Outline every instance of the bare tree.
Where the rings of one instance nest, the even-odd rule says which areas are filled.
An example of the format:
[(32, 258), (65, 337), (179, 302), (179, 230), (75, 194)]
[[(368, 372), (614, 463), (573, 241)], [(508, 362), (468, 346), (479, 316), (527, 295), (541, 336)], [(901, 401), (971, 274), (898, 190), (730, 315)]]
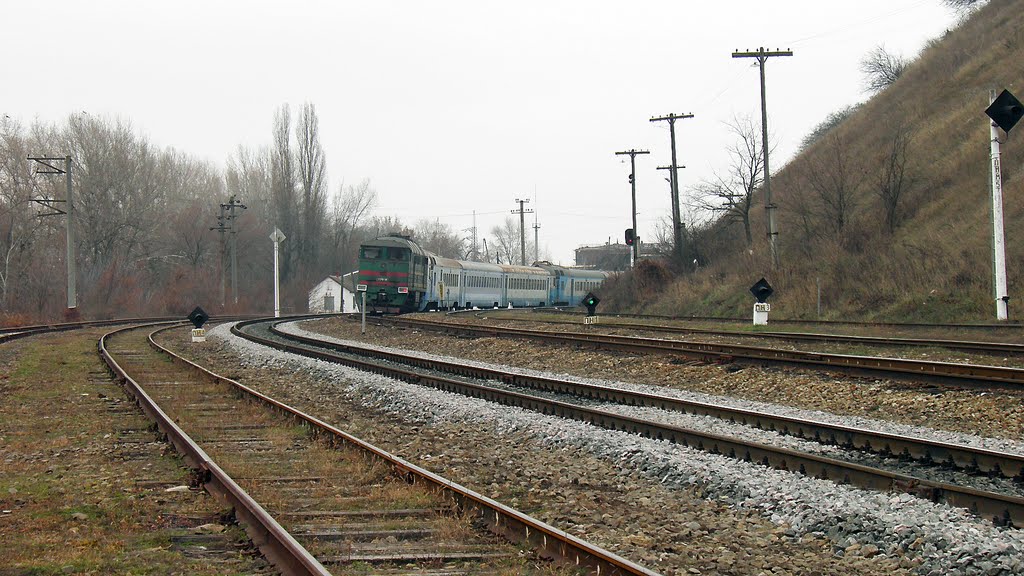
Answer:
[(987, 0), (943, 0), (943, 3), (957, 12), (961, 14), (967, 13), (983, 4)]
[(296, 129), (298, 174), (301, 191), (300, 207), (301, 213), (301, 229), (295, 238), (301, 264), (306, 274), (313, 274), (317, 257), (317, 247), (320, 241), (326, 207), (326, 166), (324, 153), (319, 138), (319, 123), (314, 104), (306, 103), (302, 109)]
[(889, 53), (883, 45), (878, 45), (862, 59), (860, 66), (862, 72), (865, 76), (865, 86), (867, 92), (878, 92), (891, 85), (902, 75), (909, 63), (901, 56)]
[(356, 232), (369, 212), (376, 203), (377, 197), (376, 191), (370, 187), (370, 182), (367, 178), (355, 186), (340, 187), (333, 201), (333, 209), (330, 226), (330, 242), (331, 254), (329, 260), (333, 265), (335, 271), (343, 272), (354, 268), (357, 259), (356, 250), (359, 244), (355, 240)]
[(520, 254), (520, 248), (519, 244), (520, 238), (518, 224), (512, 217), (506, 217), (503, 223), (492, 228), (491, 233), (493, 236), (491, 247), (495, 252), (495, 261), (499, 263), (510, 264), (516, 263)]
[(0, 311), (8, 311), (12, 288), (19, 284), (15, 279), (24, 274), (26, 267), (30, 266), (34, 241), (45, 229), (34, 224), (35, 217), (29, 199), (33, 192), (30, 163), (26, 160), (28, 154), (27, 143), (20, 125), (5, 117), (0, 122)]
[(729, 126), (731, 130), (737, 138), (737, 142), (729, 150), (732, 161), (727, 173), (723, 175), (716, 173), (714, 179), (701, 182), (692, 191), (697, 197), (698, 204), (704, 209), (722, 214), (723, 219), (729, 222), (738, 222), (742, 224), (747, 247), (751, 247), (753, 240), (750, 223), (750, 211), (755, 199), (755, 193), (763, 182), (764, 167), (763, 162), (762, 142), (759, 130), (749, 117), (735, 119)]
[(887, 146), (883, 149), (880, 160), (881, 167), (876, 180), (875, 192), (881, 201), (887, 229), (890, 233), (894, 231), (899, 222), (900, 214), (900, 202), (906, 191), (913, 183), (913, 177), (907, 174), (907, 151), (913, 136), (909, 129), (904, 124), (897, 124), (892, 128), (887, 141)]
[(825, 137), (822, 151), (810, 158), (806, 166), (806, 179), (817, 198), (822, 219), (835, 238), (841, 238), (855, 208), (855, 195), (864, 178), (864, 174), (851, 167), (845, 142), (840, 135), (832, 133)]
[(443, 257), (459, 259), (464, 257), (466, 248), (464, 241), (449, 224), (443, 224), (436, 220), (431, 221), (425, 219), (417, 222), (414, 228), (414, 239), (425, 249)]
[(853, 104), (828, 114), (825, 119), (818, 124), (814, 129), (801, 140), (800, 151), (805, 150), (818, 141), (826, 134), (848, 118), (860, 108), (860, 104)]
[[(288, 237), (300, 235), (297, 213), (297, 185), (291, 147), (291, 122), (289, 106), (285, 103), (275, 114), (273, 128), (273, 141), (271, 157), (271, 182), (274, 210), (274, 220)], [(294, 262), (297, 256), (297, 242), (287, 242), (282, 244), (279, 266), (282, 282), (292, 278), (294, 274)]]

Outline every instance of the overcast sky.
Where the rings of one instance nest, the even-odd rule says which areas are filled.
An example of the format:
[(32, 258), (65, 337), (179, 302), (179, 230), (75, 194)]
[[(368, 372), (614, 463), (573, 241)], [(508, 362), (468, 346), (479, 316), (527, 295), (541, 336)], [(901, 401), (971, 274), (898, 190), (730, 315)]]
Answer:
[(577, 246), (619, 242), (630, 221), (629, 163), (613, 153), (638, 147), (652, 152), (637, 159), (638, 234), (653, 240), (652, 225), (670, 213), (669, 187), (658, 167), (670, 164), (668, 127), (648, 120), (668, 113), (692, 113), (696, 117), (676, 122), (681, 190), (726, 168), (731, 137), (726, 123), (743, 114), (761, 121), (757, 61), (730, 58), (734, 49), (791, 48), (795, 56), (767, 61), (769, 128), (777, 142), (773, 170), (793, 156), (802, 138), (830, 112), (864, 99), (859, 60), (876, 45), (909, 58), (955, 23), (955, 15), (936, 0), (648, 2), (582, 1), (197, 2), (83, 1), (32, 2), (0, 0), (5, 24), (0, 46), (8, 58), (0, 112), (22, 121), (60, 122), (75, 112), (125, 119), (152, 141), (223, 165), (239, 144), (255, 148), (269, 145), (274, 110), (286, 102), (296, 109), (308, 100), (317, 106), (332, 191), (369, 177), (380, 198), (376, 214), (397, 216), (411, 224), (421, 218), (439, 219), (460, 230), (472, 227), (474, 210), (481, 238), (516, 208), (515, 198), (529, 198), (539, 220), (541, 253), (569, 265)]

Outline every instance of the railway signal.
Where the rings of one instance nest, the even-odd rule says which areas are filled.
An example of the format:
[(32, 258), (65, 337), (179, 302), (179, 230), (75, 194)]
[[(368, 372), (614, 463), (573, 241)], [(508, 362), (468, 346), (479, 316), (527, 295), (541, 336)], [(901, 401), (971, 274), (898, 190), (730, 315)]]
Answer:
[(588, 292), (581, 302), (587, 309), (587, 324), (593, 323), (592, 319), (596, 317), (596, 308), (600, 300), (592, 293)]
[(764, 277), (751, 286), (750, 291), (757, 301), (754, 305), (753, 318), (753, 323), (755, 326), (760, 325), (767, 325), (768, 321), (768, 312), (770, 312), (770, 305), (765, 301), (774, 293), (773, 289)]
[(992, 246), (993, 254), (993, 281), (997, 320), (1004, 321), (1008, 319), (1008, 304), (1007, 279), (1005, 257), (1005, 241), (1003, 225), (1002, 186), (999, 128), (1008, 133), (1024, 115), (1024, 106), (1005, 88), (997, 97), (995, 90), (990, 90), (991, 105), (984, 111), (992, 121), (990, 125), (990, 165), (992, 208), (993, 238)]
[(985, 112), (995, 123), (1007, 133), (1014, 127), (1024, 114), (1024, 105), (1009, 91), (1004, 89), (992, 102)]
[(193, 322), (194, 328), (192, 331), (192, 342), (205, 342), (205, 330), (201, 327), (208, 321), (209, 316), (201, 307), (197, 306), (187, 317), (189, 321)]
[(625, 230), (625, 244), (631, 246), (635, 243), (635, 238), (634, 229), (630, 228)]

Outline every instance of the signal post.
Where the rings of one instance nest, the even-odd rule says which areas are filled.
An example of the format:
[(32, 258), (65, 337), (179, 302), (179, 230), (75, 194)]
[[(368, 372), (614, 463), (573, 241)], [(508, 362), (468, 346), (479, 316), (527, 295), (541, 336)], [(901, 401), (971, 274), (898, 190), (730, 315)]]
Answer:
[[(631, 171), (628, 178), (631, 186), (632, 206), (632, 229), (633, 244), (631, 263), (632, 268), (638, 259), (639, 237), (637, 233), (636, 210), (636, 195), (635, 172), (635, 155), (649, 154), (650, 151), (631, 149), (627, 151), (615, 152), (616, 155), (630, 155)], [(627, 230), (627, 245), (630, 235)]]

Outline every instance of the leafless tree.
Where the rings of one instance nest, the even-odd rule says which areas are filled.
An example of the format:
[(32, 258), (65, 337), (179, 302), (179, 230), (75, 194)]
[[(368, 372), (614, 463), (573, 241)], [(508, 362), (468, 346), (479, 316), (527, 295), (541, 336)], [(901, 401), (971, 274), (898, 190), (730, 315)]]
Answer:
[(314, 105), (306, 102), (301, 111), (296, 129), (298, 174), (301, 188), (301, 228), (295, 239), (299, 252), (299, 260), (307, 275), (313, 273), (317, 257), (317, 247), (320, 242), (323, 225), (323, 218), (326, 211), (326, 166), (324, 153), (319, 136), (319, 121)]
[[(274, 219), (287, 237), (300, 235), (297, 213), (297, 184), (293, 156), (291, 148), (291, 120), (289, 106), (285, 104), (275, 112), (273, 127), (273, 140), (271, 158), (271, 185), (273, 193)], [(282, 244), (279, 266), (282, 281), (286, 282), (294, 276), (295, 261), (298, 255), (297, 242), (287, 242)]]
[(870, 92), (878, 92), (891, 85), (902, 75), (909, 63), (901, 56), (890, 53), (880, 44), (867, 54), (862, 60), (860, 66), (865, 78), (865, 89)]
[(845, 141), (839, 134), (831, 133), (825, 137), (822, 150), (810, 158), (806, 166), (806, 179), (818, 201), (822, 220), (835, 238), (841, 238), (855, 208), (855, 195), (864, 178), (864, 174), (851, 166)]
[(985, 3), (986, 0), (943, 0), (943, 3), (959, 13), (964, 14), (976, 8)]
[(750, 212), (755, 200), (755, 193), (763, 182), (763, 162), (762, 141), (758, 129), (749, 117), (735, 119), (729, 126), (731, 130), (737, 138), (737, 142), (728, 149), (732, 160), (726, 174), (716, 173), (714, 179), (701, 182), (692, 191), (699, 205), (706, 210), (719, 213), (727, 222), (738, 222), (742, 225), (747, 247), (752, 246), (753, 240), (750, 223)]
[(35, 215), (29, 200), (33, 192), (30, 163), (26, 160), (28, 152), (25, 136), (19, 124), (5, 117), (0, 122), (0, 311), (8, 311), (13, 288), (19, 284), (16, 278), (23, 275), (31, 263), (34, 241), (45, 229), (35, 225)]
[(853, 104), (830, 113), (808, 134), (801, 140), (800, 151), (805, 150), (818, 141), (826, 134), (849, 117), (860, 108), (860, 104)]
[(332, 253), (329, 260), (333, 265), (335, 271), (343, 272), (354, 269), (357, 257), (356, 253), (359, 243), (356, 239), (356, 233), (368, 213), (376, 203), (377, 197), (376, 191), (370, 186), (370, 181), (367, 179), (354, 186), (341, 186), (333, 201), (333, 210), (330, 225), (330, 247)]
[(512, 217), (506, 217), (503, 223), (492, 228), (491, 232), (493, 239), (491, 243), (491, 247), (495, 252), (495, 261), (499, 263), (509, 264), (518, 263), (520, 252), (520, 237), (518, 224)]
[(430, 220), (424, 219), (417, 222), (414, 228), (414, 239), (425, 249), (438, 255), (449, 258), (459, 259), (465, 257), (465, 243), (449, 224), (441, 223), (437, 220)]
[(890, 233), (894, 231), (899, 222), (900, 214), (900, 202), (909, 187), (913, 186), (913, 177), (908, 174), (908, 162), (907, 151), (913, 136), (909, 129), (904, 124), (897, 124), (891, 129), (886, 146), (879, 157), (880, 169), (877, 176), (874, 192), (880, 199), (885, 217), (886, 228)]

